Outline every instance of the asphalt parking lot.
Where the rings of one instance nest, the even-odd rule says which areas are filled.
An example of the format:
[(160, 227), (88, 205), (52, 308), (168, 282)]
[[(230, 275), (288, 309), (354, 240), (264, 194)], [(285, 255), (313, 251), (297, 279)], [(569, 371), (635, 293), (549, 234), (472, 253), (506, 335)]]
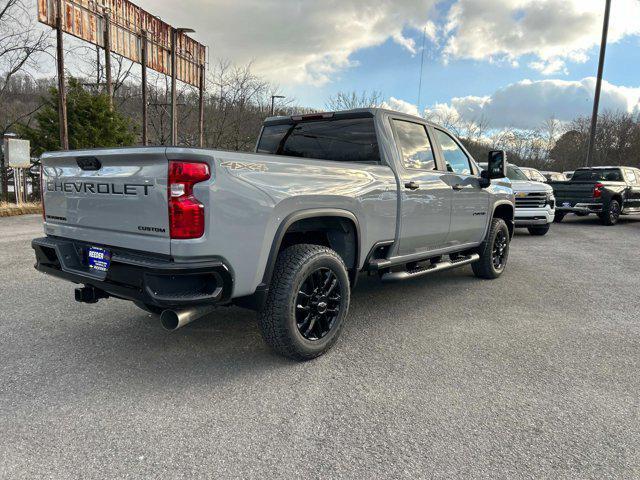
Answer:
[(513, 242), (507, 273), (495, 282), (475, 280), (469, 267), (405, 283), (383, 285), (375, 278), (364, 277), (353, 296), (350, 320), (336, 348), (318, 360), (300, 365), (273, 355), (263, 343), (251, 312), (230, 307), (172, 334), (162, 330), (159, 321), (129, 303), (111, 299), (92, 306), (74, 303), (72, 285), (36, 273), (29, 239), (41, 235), (40, 216), (0, 218), (0, 477), (5, 478), (175, 478), (179, 477), (252, 478), (639, 478), (640, 466), (640, 217), (626, 218), (616, 227), (601, 227), (594, 218), (568, 218), (542, 238), (519, 232)]

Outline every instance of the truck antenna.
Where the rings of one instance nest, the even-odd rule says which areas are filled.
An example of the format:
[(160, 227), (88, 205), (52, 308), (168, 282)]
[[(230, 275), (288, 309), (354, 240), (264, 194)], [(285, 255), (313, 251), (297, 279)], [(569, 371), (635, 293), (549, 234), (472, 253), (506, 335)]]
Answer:
[(420, 114), (421, 105), (421, 101), (422, 83), (423, 77), (424, 57), (426, 38), (426, 32), (427, 28), (425, 24), (423, 32), (422, 46), (421, 57), (421, 61), (419, 78), (418, 99), (417, 104), (418, 112)]

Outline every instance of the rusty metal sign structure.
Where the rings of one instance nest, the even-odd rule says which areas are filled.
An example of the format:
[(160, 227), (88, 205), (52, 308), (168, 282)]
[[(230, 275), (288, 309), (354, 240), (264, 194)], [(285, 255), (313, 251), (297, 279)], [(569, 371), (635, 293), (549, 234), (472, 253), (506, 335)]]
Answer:
[[(204, 71), (206, 63), (206, 47), (185, 34), (184, 29), (176, 29), (128, 0), (38, 0), (38, 21), (58, 30), (59, 58), (63, 57), (61, 31), (103, 48), (105, 52), (107, 75), (107, 90), (111, 98), (111, 84), (110, 53), (115, 53), (142, 65), (144, 81), (147, 67), (198, 88), (202, 96), (204, 88)], [(146, 118), (143, 127), (143, 141), (146, 145)], [(177, 138), (176, 133), (171, 132), (175, 143)], [(175, 70), (171, 67), (175, 57)], [(147, 86), (143, 85), (143, 96)], [(65, 71), (59, 66), (59, 73)], [(146, 101), (143, 108), (146, 114)], [(200, 135), (202, 143), (202, 125)], [(175, 71), (175, 78), (171, 75)]]

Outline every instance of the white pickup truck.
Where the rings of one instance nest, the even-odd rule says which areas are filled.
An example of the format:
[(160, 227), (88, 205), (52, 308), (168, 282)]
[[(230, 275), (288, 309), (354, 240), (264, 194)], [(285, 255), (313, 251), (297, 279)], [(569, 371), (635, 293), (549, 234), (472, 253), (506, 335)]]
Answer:
[(547, 234), (555, 218), (556, 200), (555, 200), (553, 188), (549, 185), (540, 181), (531, 180), (522, 169), (510, 163), (507, 167), (507, 177), (511, 182), (515, 197), (515, 228), (527, 228), (531, 235), (535, 235), (542, 236)]

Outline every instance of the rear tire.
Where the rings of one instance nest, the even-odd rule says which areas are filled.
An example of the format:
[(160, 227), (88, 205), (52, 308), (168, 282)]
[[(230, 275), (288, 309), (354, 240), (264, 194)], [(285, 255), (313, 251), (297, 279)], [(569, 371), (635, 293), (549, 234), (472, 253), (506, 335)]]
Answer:
[(612, 226), (617, 224), (619, 220), (621, 213), (621, 208), (620, 204), (618, 200), (612, 199), (609, 204), (607, 211), (601, 213), (599, 216), (602, 224), (606, 226)]
[(480, 260), (472, 264), (472, 268), (475, 275), (480, 278), (487, 279), (493, 279), (497, 278), (503, 273), (506, 266), (509, 252), (510, 236), (508, 227), (504, 220), (500, 218), (493, 218), (488, 234), (485, 240), (478, 250), (480, 256)]
[(555, 214), (554, 223), (561, 223), (563, 220), (566, 214), (567, 213), (557, 212)]
[(344, 262), (336, 252), (327, 247), (308, 244), (298, 244), (288, 248), (279, 254), (265, 304), (258, 316), (259, 325), (263, 338), (272, 349), (281, 355), (300, 361), (310, 360), (327, 352), (336, 342), (343, 326), (349, 309), (350, 297), (349, 277)]
[(548, 225), (540, 226), (536, 226), (528, 227), (528, 230), (531, 236), (543, 236), (547, 234), (549, 232), (550, 228), (550, 224), (546, 224)]

